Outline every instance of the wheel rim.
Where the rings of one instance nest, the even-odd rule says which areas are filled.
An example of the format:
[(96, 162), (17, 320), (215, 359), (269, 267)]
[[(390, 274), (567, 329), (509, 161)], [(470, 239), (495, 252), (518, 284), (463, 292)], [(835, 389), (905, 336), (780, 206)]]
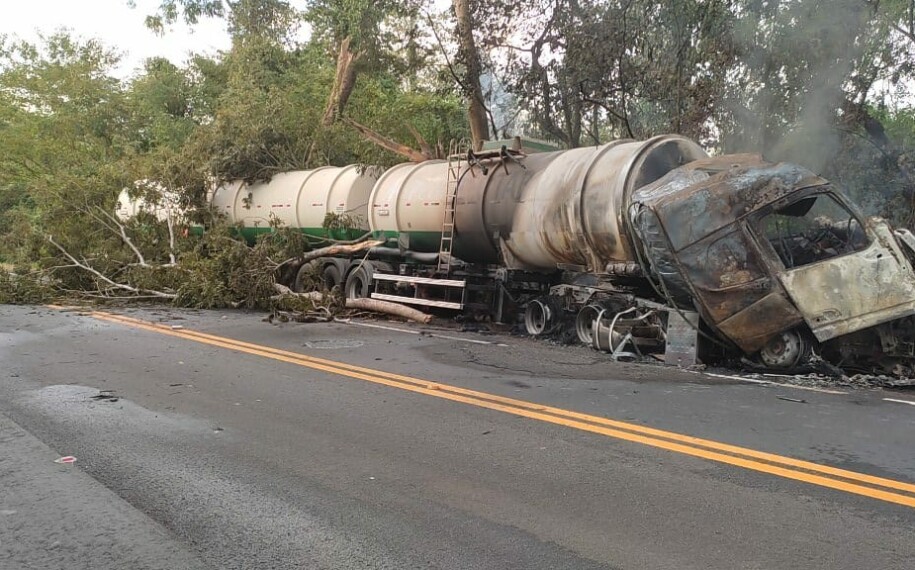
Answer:
[(547, 330), (551, 317), (551, 311), (544, 303), (538, 300), (534, 300), (529, 303), (525, 312), (525, 324), (528, 334), (535, 336), (542, 335)]
[(593, 346), (594, 340), (593, 330), (594, 326), (594, 322), (598, 316), (601, 309), (595, 305), (589, 305), (582, 308), (579, 312), (576, 318), (576, 331), (579, 341), (588, 346)]
[(772, 368), (778, 368), (783, 369), (797, 366), (800, 362), (807, 350), (807, 344), (804, 338), (796, 331), (787, 331), (782, 333), (769, 342), (760, 352), (760, 358), (765, 365)]
[(355, 299), (363, 298), (367, 297), (368, 283), (364, 267), (362, 267), (353, 271), (347, 279), (345, 287), (346, 298)]

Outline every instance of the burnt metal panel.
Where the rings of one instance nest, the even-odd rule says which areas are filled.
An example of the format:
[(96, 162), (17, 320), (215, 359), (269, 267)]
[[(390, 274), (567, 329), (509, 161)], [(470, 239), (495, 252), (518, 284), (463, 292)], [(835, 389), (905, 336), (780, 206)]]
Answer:
[(532, 179), (544, 171), (562, 152), (536, 153), (518, 160), (501, 163), (497, 161), (485, 161), (489, 172), (484, 175), (480, 166), (475, 166), (462, 173), (455, 201), (455, 232), (454, 255), (462, 260), (480, 263), (497, 263), (501, 261), (500, 255), (501, 241), (511, 234), (516, 209), (524, 197), (525, 189)]
[(778, 201), (803, 189), (828, 184), (825, 180), (796, 165), (767, 163), (757, 155), (735, 155), (696, 161), (633, 193), (633, 228), (642, 243), (641, 251), (652, 274), (666, 282), (680, 283), (681, 295), (688, 288), (693, 303), (707, 324), (748, 353), (755, 352), (773, 336), (802, 322), (803, 317), (773, 272), (778, 263), (768, 249), (761, 250), (749, 234), (743, 218), (761, 207)]
[(817, 339), (823, 341), (892, 320), (915, 314), (915, 274), (899, 247), (886, 223), (870, 221), (870, 235), (877, 239), (865, 250), (794, 268), (780, 273), (779, 278), (801, 312)]
[(738, 312), (718, 323), (716, 327), (746, 353), (751, 354), (763, 348), (770, 340), (783, 331), (793, 328), (803, 322), (803, 318), (793, 304), (781, 290), (777, 290), (758, 299)]
[(697, 364), (698, 360), (697, 356), (699, 321), (698, 313), (690, 311), (683, 312), (669, 311), (666, 338), (665, 352), (664, 356), (666, 364), (674, 366), (687, 367)]
[(829, 183), (803, 167), (791, 164), (766, 162), (757, 155), (735, 155), (696, 161), (635, 192), (631, 202), (643, 204), (655, 210), (668, 235), (674, 251), (678, 251), (745, 216), (760, 207), (788, 196), (803, 188), (824, 185)]
[(578, 148), (556, 153), (545, 153), (524, 157), (522, 165), (493, 163), (489, 175), (463, 176), (456, 199), (456, 255), (463, 259), (492, 259), (497, 249), (507, 267), (514, 269), (554, 270), (561, 265), (579, 265), (595, 272), (602, 272), (608, 263), (635, 261), (633, 248), (629, 242), (627, 210), (631, 193), (639, 186), (652, 181), (680, 165), (705, 156), (704, 151), (693, 141), (674, 135), (664, 135), (645, 141), (620, 141), (597, 147)]

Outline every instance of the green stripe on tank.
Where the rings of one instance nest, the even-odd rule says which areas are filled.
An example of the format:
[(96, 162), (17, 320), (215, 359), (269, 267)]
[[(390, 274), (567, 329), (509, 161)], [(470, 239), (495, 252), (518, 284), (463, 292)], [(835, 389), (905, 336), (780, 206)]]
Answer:
[[(310, 241), (317, 241), (330, 239), (334, 240), (347, 241), (357, 239), (366, 233), (365, 230), (357, 229), (336, 229), (314, 228), (300, 228), (300, 231), (308, 237)], [(275, 229), (268, 227), (245, 227), (240, 230), (240, 234), (248, 243), (253, 244), (256, 240), (258, 236), (273, 233)]]
[[(359, 229), (349, 229), (301, 228), (300, 231), (306, 235), (310, 241), (317, 241), (329, 239), (335, 240), (346, 241), (354, 240), (363, 236), (367, 230)], [(233, 228), (232, 233), (243, 238), (247, 242), (253, 245), (257, 238), (262, 235), (273, 233), (274, 229), (270, 227), (246, 227), (242, 228)], [(190, 235), (201, 236), (205, 234), (203, 226), (190, 226), (189, 231)]]
[(367, 230), (361, 229), (355, 229), (333, 228), (329, 229), (323, 228), (302, 228), (301, 231), (309, 236), (323, 239), (344, 240), (354, 240), (364, 235)]
[[(441, 245), (441, 232), (423, 231), (417, 231), (415, 232), (402, 232), (406, 237), (408, 244), (406, 244), (407, 249), (418, 252), (438, 252)], [(374, 232), (373, 236), (377, 239), (390, 240), (388, 239), (399, 240), (400, 232), (388, 230)]]
[(244, 227), (239, 230), (240, 236), (248, 242), (248, 243), (253, 245), (256, 241), (257, 237), (261, 235), (273, 233), (273, 228), (267, 227)]

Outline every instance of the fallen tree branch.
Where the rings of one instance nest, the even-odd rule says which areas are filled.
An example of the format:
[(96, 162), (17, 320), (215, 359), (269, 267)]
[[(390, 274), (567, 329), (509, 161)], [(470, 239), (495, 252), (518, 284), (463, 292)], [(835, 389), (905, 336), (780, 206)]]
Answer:
[(279, 263), (276, 268), (278, 269), (288, 264), (295, 263), (302, 265), (317, 258), (356, 253), (384, 244), (384, 241), (378, 240), (366, 241), (371, 235), (371, 231), (354, 240), (336, 242), (332, 245), (310, 251), (305, 253), (301, 256), (287, 259)]
[(329, 238), (316, 238), (315, 243), (328, 243), (338, 245), (350, 245), (362, 242), (372, 236), (372, 232), (368, 232), (355, 239), (347, 240), (340, 240)]
[(278, 294), (271, 297), (271, 300), (279, 300), (285, 297), (293, 297), (302, 299), (306, 299), (314, 301), (322, 301), (324, 297), (323, 292), (316, 291), (297, 293), (293, 291), (288, 287), (278, 283), (274, 283), (274, 288)]
[[(125, 226), (115, 217), (100, 207), (94, 207), (87, 205), (85, 212), (121, 238), (122, 242), (132, 250), (138, 261), (137, 265), (145, 267), (150, 267), (143, 255), (127, 234)], [(104, 218), (99, 217), (93, 210), (97, 210)]]
[(360, 299), (346, 299), (345, 306), (348, 309), (358, 309), (393, 315), (423, 324), (427, 324), (431, 321), (432, 316), (423, 312), (401, 304), (372, 299), (362, 298)]
[[(68, 252), (60, 245), (54, 241), (52, 236), (48, 235), (49, 242), (53, 245), (76, 267), (86, 271), (94, 275), (103, 282), (109, 285), (111, 289), (117, 289), (130, 292), (139, 295), (164, 299), (172, 299), (176, 298), (176, 294), (134, 287), (126, 284), (115, 282), (97, 270), (88, 265), (79, 261)], [(104, 294), (100, 288), (100, 294)]]
[(432, 158), (406, 145), (397, 142), (353, 120), (345, 117), (343, 121), (356, 130), (364, 137), (371, 142), (389, 151), (404, 157), (413, 162), (422, 162)]
[(305, 263), (323, 257), (331, 257), (341, 255), (348, 255), (364, 251), (383, 244), (384, 240), (373, 240), (369, 241), (365, 241), (354, 244), (336, 244), (307, 252), (296, 260)]

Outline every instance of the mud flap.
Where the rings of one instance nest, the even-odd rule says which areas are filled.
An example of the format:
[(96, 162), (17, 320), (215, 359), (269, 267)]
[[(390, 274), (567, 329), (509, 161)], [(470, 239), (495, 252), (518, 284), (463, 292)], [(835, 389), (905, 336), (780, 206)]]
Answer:
[(669, 310), (668, 315), (667, 335), (665, 349), (665, 364), (682, 367), (688, 367), (698, 363), (697, 353), (698, 339), (699, 316), (697, 312)]

